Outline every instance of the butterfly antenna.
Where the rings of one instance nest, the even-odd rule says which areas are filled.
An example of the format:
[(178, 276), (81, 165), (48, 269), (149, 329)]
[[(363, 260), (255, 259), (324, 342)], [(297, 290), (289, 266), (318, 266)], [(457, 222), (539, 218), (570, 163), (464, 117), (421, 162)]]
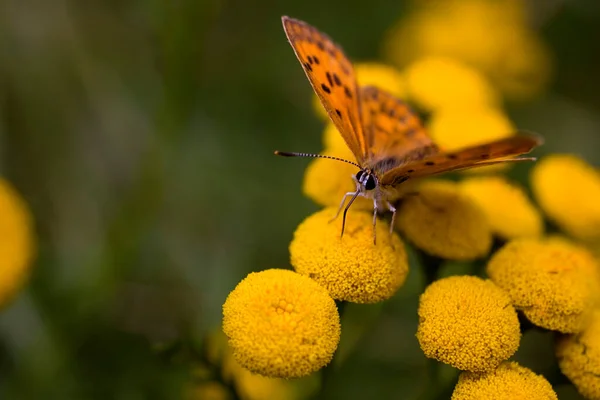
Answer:
[(304, 153), (289, 152), (275, 151), (274, 154), (277, 155), (287, 157), (301, 157), (322, 158), (329, 159), (344, 162), (355, 166), (361, 169), (361, 166), (354, 162), (337, 157), (318, 154)]

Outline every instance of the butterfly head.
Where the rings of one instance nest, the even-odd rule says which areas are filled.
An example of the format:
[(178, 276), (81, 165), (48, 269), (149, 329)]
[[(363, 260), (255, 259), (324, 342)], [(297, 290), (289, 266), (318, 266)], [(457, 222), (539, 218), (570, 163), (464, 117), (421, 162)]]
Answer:
[(374, 189), (378, 186), (378, 181), (376, 177), (370, 170), (366, 169), (361, 169), (356, 175), (356, 181), (359, 183), (361, 191), (369, 191)]

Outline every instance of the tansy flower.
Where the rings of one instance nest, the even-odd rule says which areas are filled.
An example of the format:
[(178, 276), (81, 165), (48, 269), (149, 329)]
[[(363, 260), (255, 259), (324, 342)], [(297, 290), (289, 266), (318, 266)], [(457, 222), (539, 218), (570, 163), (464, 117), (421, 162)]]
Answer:
[(538, 400), (558, 400), (557, 396), (549, 382), (543, 376), (539, 375), (515, 362), (503, 362), (498, 368), (486, 373), (480, 373), (464, 372), (460, 374), (458, 382), (452, 395), (452, 400), (485, 400), (489, 399), (500, 400), (513, 400), (517, 399)]
[(580, 333), (575, 335), (565, 335), (558, 341), (556, 353), (561, 371), (570, 379), (584, 397), (591, 399), (600, 399), (600, 311), (596, 310), (593, 314), (590, 325)]
[(298, 398), (294, 383), (295, 381), (279, 378), (271, 378), (256, 374), (242, 367), (232, 356), (230, 351), (226, 353), (222, 363), (223, 373), (225, 380), (233, 382), (237, 393), (242, 400), (293, 400)]
[[(469, 109), (474, 106), (478, 107), (487, 106), (492, 107), (499, 104), (499, 98), (495, 91), (483, 75), (477, 71), (450, 58), (438, 57), (428, 57), (416, 61), (407, 67), (405, 71), (408, 93), (408, 98), (422, 108), (428, 111), (438, 111), (448, 107), (460, 107), (464, 109)], [(464, 113), (462, 119), (467, 119)]]
[(515, 307), (523, 311), (526, 317), (534, 324), (547, 329), (568, 333), (579, 332), (587, 326), (592, 309), (597, 303), (600, 288), (597, 263), (591, 254), (585, 249), (560, 238), (549, 238), (547, 239), (517, 239), (510, 242), (493, 255), (487, 266), (487, 272), (491, 279), (509, 294)]
[(397, 24), (390, 32), (385, 42), (384, 51), (388, 59), (401, 68), (426, 55), (451, 57), (459, 60), (487, 74), (508, 98), (526, 99), (536, 95), (547, 85), (552, 67), (548, 51), (537, 34), (529, 28), (523, 2), (518, 0), (499, 0), (495, 1), (479, 0), (440, 0), (423, 2)]
[[(384, 64), (373, 62), (355, 63), (354, 68), (359, 86), (376, 86), (382, 88), (400, 98), (404, 98), (406, 94), (406, 85), (403, 75), (395, 68)], [(326, 113), (317, 96), (313, 95), (313, 105), (318, 115), (327, 120)]]
[(443, 149), (447, 151), (451, 151), (482, 144), (496, 140), (506, 138), (512, 136), (516, 130), (510, 120), (502, 110), (498, 108), (484, 107), (478, 107), (464, 108), (456, 106), (443, 109), (438, 112), (433, 114), (428, 125), (428, 131), (433, 140)]
[(333, 154), (343, 154), (351, 157), (348, 159), (354, 161), (354, 157), (349, 150), (348, 146), (339, 132), (336, 126), (330, 121), (326, 126), (323, 133), (323, 142), (326, 152)]
[(1, 274), (0, 285), (0, 307), (5, 306), (25, 283), (29, 275), (29, 268), (35, 252), (32, 228), (32, 218), (26, 205), (11, 185), (6, 181), (0, 178), (0, 231), (2, 235), (2, 241), (0, 241), (0, 270)]
[(459, 369), (477, 372), (492, 370), (515, 353), (518, 348), (521, 334), (517, 313), (510, 303), (510, 297), (493, 283), (474, 276), (453, 276), (433, 282), (421, 296), (418, 310), (419, 320), (417, 335), (420, 345), (426, 356), (451, 365)]
[(374, 303), (390, 298), (404, 282), (408, 273), (408, 262), (403, 243), (395, 232), (390, 236), (388, 224), (381, 220), (377, 221), (376, 237), (377, 241), (376, 246), (373, 241), (372, 213), (352, 210), (348, 213), (344, 235), (340, 238), (342, 219), (341, 215), (334, 223), (330, 223), (336, 212), (336, 208), (327, 208), (310, 216), (298, 226), (290, 245), (291, 263), (297, 272), (310, 277), (326, 288), (334, 299), (358, 303)]
[(340, 322), (335, 303), (324, 288), (308, 277), (287, 270), (272, 269), (249, 274), (229, 295), (223, 307), (223, 331), (228, 336), (235, 360), (250, 371), (269, 377), (283, 377), (288, 378), (305, 376), (321, 368), (330, 362), (339, 342), (340, 332)]
[(563, 154), (553, 154), (545, 157), (536, 164), (531, 175), (531, 181), (532, 189), (537, 200), (545, 213), (568, 234), (576, 238), (586, 241), (600, 241), (600, 172), (576, 156)]
[(494, 233), (505, 239), (511, 239), (521, 237), (535, 237), (540, 236), (543, 230), (543, 219), (539, 212), (531, 202), (522, 188), (511, 183), (505, 177), (493, 176), (487, 177), (475, 177), (466, 179), (459, 183), (459, 189), (475, 201), (485, 213)]
[(396, 226), (402, 231), (406, 238), (430, 255), (453, 260), (471, 260), (485, 256), (490, 250), (492, 239), (490, 226), (484, 213), (472, 199), (462, 193), (454, 183), (447, 181), (431, 181), (423, 184), (417, 189), (417, 194), (405, 197), (398, 211)]
[[(303, 184), (303, 193), (312, 200), (318, 204), (325, 206), (334, 206), (338, 207), (344, 195), (349, 192), (354, 192), (356, 189), (356, 184), (352, 178), (359, 170), (356, 166), (346, 163), (329, 159), (317, 158), (310, 162), (305, 172)], [(332, 152), (324, 152), (323, 154), (329, 156), (337, 157), (350, 160), (355, 160), (349, 149), (344, 149), (340, 148)], [(358, 209), (373, 209), (373, 201), (362, 197), (358, 197), (351, 207)]]

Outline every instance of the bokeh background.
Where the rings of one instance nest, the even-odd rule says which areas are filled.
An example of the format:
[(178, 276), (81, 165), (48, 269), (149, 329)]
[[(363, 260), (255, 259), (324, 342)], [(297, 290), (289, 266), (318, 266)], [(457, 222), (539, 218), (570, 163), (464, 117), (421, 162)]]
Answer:
[[(181, 398), (190, 379), (189, 347), (202, 346), (204, 336), (220, 326), (222, 304), (228, 294), (249, 271), (289, 267), (288, 246), (297, 223), (319, 207), (302, 195), (301, 184), (307, 161), (276, 158), (272, 150), (320, 152), (324, 122), (314, 112), (310, 87), (283, 33), (280, 16), (288, 15), (308, 21), (337, 40), (353, 60), (403, 63), (398, 53), (414, 51), (414, 44), (397, 40), (390, 54), (390, 33), (411, 15), (413, 8), (432, 1), (319, 1), (315, 0), (263, 1), (217, 0), (131, 1), (1, 0), (0, 5), (0, 171), (26, 201), (34, 217), (37, 248), (29, 282), (0, 313), (0, 398), (13, 399), (172, 399)], [(536, 90), (506, 101), (506, 109), (516, 126), (543, 134), (547, 144), (536, 153), (573, 152), (595, 165), (600, 161), (600, 3), (596, 0), (523, 0), (528, 26), (545, 45), (547, 76)], [(377, 320), (364, 322), (370, 327), (330, 383), (340, 398), (416, 398), (426, 383), (425, 359), (415, 339), (417, 298), (421, 290), (419, 273), (413, 270), (405, 287), (383, 307)], [(552, 336), (534, 332), (524, 338), (516, 359), (540, 374), (558, 375), (552, 356)], [(580, 398), (566, 382), (560, 398)]]

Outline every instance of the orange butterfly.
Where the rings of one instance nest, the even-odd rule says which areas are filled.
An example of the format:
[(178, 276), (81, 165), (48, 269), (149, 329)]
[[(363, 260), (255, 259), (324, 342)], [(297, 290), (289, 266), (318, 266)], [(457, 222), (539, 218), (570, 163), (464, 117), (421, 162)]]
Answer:
[(339, 158), (315, 154), (282, 152), (276, 151), (276, 155), (327, 158), (352, 164), (361, 169), (353, 178), (356, 184), (356, 190), (343, 196), (335, 220), (343, 208), (347, 197), (352, 197), (344, 209), (342, 228), (343, 235), (347, 211), (358, 196), (372, 199), (374, 207), (373, 221), (374, 227), (378, 210), (386, 209), (392, 212), (391, 228), (393, 228), (396, 211), (394, 204), (400, 197), (398, 186), (409, 179), (426, 177), (447, 172), (507, 162), (532, 161), (536, 158), (515, 157), (527, 153), (542, 143), (541, 137), (521, 133), (508, 138), (452, 152), (442, 152), (426, 133), (417, 115), (402, 101), (383, 90), (373, 86), (359, 87), (351, 63), (340, 48), (325, 34), (305, 22), (284, 16), (282, 20), (286, 35), (307, 76), (326, 111), (356, 158), (357, 163)]

